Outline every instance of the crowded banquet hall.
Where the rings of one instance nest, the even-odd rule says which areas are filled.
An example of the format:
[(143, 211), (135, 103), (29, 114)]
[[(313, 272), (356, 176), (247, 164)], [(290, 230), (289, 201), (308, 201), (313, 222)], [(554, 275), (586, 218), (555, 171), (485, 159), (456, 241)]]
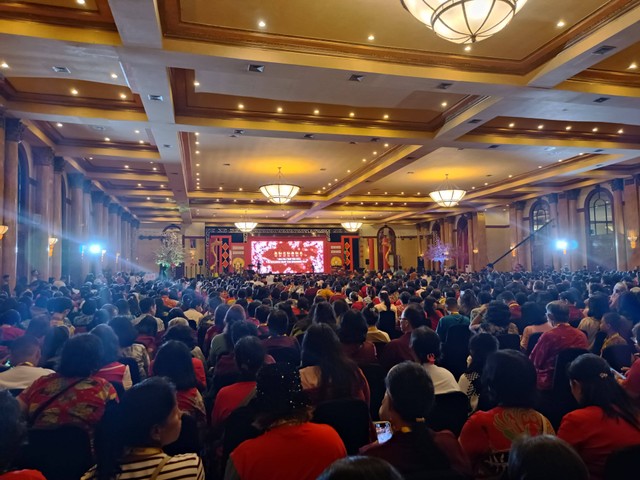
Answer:
[(0, 5), (0, 480), (638, 480), (640, 471), (640, 0), (1, 0)]

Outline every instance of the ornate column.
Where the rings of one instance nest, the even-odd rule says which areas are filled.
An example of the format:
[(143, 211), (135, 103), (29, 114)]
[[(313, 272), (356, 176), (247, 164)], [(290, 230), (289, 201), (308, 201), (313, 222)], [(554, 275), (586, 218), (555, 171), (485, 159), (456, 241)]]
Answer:
[(615, 243), (617, 267), (618, 270), (627, 270), (626, 240), (624, 214), (624, 203), (623, 199), (624, 183), (624, 179), (616, 179), (611, 181), (611, 186), (613, 193), (613, 209), (614, 221)]
[[(102, 246), (106, 245), (106, 241), (103, 228), (104, 218), (103, 206), (104, 192), (98, 190), (98, 191), (91, 191), (91, 200), (92, 210), (91, 229), (92, 233), (91, 238), (93, 239)], [(101, 252), (92, 263), (92, 271), (96, 276), (102, 273), (103, 261)]]
[[(515, 245), (519, 244), (526, 238), (526, 234), (524, 226), (524, 211), (526, 203), (525, 201), (518, 201), (514, 203), (514, 209), (516, 225), (516, 232)], [(524, 244), (517, 248), (515, 262), (524, 266), (526, 263), (526, 256), (525, 252), (528, 245)]]
[[(94, 233), (92, 230), (92, 215), (91, 194), (92, 184), (91, 180), (85, 179), (83, 183), (82, 192), (83, 190), (83, 220), (82, 237), (84, 245), (89, 245), (94, 243)], [(84, 257), (86, 259), (82, 264), (82, 277), (83, 281), (94, 268), (97, 256), (90, 254)]]
[(18, 164), (19, 160), (18, 149), (25, 128), (19, 119), (5, 119), (5, 140), (4, 189), (3, 216), (3, 224), (7, 226), (8, 230), (4, 235), (2, 242), (3, 246), (2, 253), (3, 274), (11, 276), (9, 280), (12, 288), (15, 286), (17, 265), (17, 231), (18, 221), (17, 217), (18, 209)]
[(132, 249), (131, 256), (135, 271), (139, 271), (138, 262), (138, 241), (139, 243), (138, 235), (138, 231), (140, 224), (137, 219), (133, 219), (132, 224), (132, 241), (131, 245)]
[(69, 226), (68, 233), (70, 236), (69, 260), (70, 258), (69, 271), (72, 280), (78, 285), (84, 281), (84, 277), (82, 277), (83, 265), (87, 260), (89, 253), (84, 243), (83, 231), (84, 217), (84, 194), (83, 187), (85, 176), (79, 173), (72, 173), (67, 176), (70, 193), (71, 205), (68, 224)]
[(52, 199), (53, 203), (52, 208), (52, 229), (53, 235), (59, 239), (53, 250), (53, 255), (51, 258), (51, 270), (50, 275), (57, 280), (61, 278), (62, 272), (62, 248), (68, 241), (68, 232), (63, 232), (62, 217), (63, 201), (66, 201), (62, 197), (62, 175), (65, 163), (63, 157), (54, 157), (53, 166), (53, 190)]
[(479, 252), (474, 254), (474, 269), (478, 271), (484, 268), (489, 261), (487, 254), (486, 220), (485, 213), (483, 212), (477, 212), (473, 214), (474, 248)]
[(567, 198), (568, 221), (567, 234), (567, 240), (569, 244), (569, 266), (572, 271), (578, 270), (581, 266), (579, 260), (579, 251), (577, 247), (577, 242), (579, 242), (579, 221), (577, 209), (577, 200), (579, 197), (580, 189), (573, 189), (566, 192)]
[[(552, 265), (554, 269), (559, 269), (561, 266), (561, 259), (555, 248), (555, 242), (557, 241), (560, 227), (559, 223), (558, 206), (559, 197), (558, 193), (548, 194), (548, 198), (550, 209), (550, 216), (553, 223), (548, 227), (546, 227), (551, 229), (547, 232), (549, 238), (553, 245), (549, 250), (551, 251)], [(561, 251), (559, 255), (563, 255)]]
[(116, 271), (122, 271), (122, 250), (123, 246), (122, 237), (122, 217), (124, 210), (122, 206), (118, 205), (117, 213), (116, 232), (116, 244), (117, 242), (116, 258), (117, 264)]
[(112, 274), (116, 273), (116, 254), (118, 251), (117, 233), (118, 213), (119, 204), (114, 203), (110, 203), (108, 208), (109, 216), (109, 244), (107, 248), (107, 255), (109, 259), (108, 264)]
[[(49, 238), (54, 236), (52, 227), (53, 219), (53, 210), (54, 206), (52, 205), (54, 176), (53, 170), (54, 152), (50, 147), (32, 148), (36, 178), (38, 185), (38, 194), (36, 198), (35, 213), (40, 217), (34, 219), (34, 229), (32, 230), (34, 251), (33, 256), (33, 267), (40, 271), (40, 279), (48, 279), (51, 275), (51, 264), (52, 260), (49, 256)], [(52, 246), (55, 250), (56, 245)]]
[(130, 255), (129, 250), (129, 225), (130, 214), (125, 211), (122, 215), (121, 225), (122, 225), (122, 236), (121, 266), (121, 270), (125, 271), (129, 271), (129, 263), (128, 265)]

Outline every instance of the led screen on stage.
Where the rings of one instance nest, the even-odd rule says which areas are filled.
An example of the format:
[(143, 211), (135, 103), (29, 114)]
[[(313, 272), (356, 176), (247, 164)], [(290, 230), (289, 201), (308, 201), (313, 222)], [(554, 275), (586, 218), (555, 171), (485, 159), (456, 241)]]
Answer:
[(270, 272), (277, 273), (297, 273), (324, 272), (324, 251), (325, 241), (316, 239), (249, 239), (251, 247), (251, 264), (262, 273)]

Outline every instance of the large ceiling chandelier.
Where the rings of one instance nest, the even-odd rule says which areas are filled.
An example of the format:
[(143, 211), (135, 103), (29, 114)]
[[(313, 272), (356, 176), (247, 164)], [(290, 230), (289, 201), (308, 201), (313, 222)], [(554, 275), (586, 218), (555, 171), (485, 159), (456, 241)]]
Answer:
[(362, 226), (362, 222), (358, 222), (354, 220), (346, 222), (342, 222), (341, 225), (346, 231), (353, 233), (357, 232)]
[(447, 208), (456, 206), (462, 199), (466, 195), (466, 191), (458, 188), (450, 183), (448, 179), (448, 174), (445, 175), (445, 183), (438, 188), (439, 189), (428, 194), (440, 206)]
[(259, 188), (261, 192), (270, 202), (277, 204), (286, 204), (300, 191), (300, 187), (292, 184), (282, 183), (282, 178), (281, 167), (278, 167), (278, 176), (277, 183), (264, 185)]
[(455, 43), (464, 44), (476, 43), (492, 36), (507, 26), (514, 16), (523, 7), (527, 0), (400, 0), (404, 7), (418, 20), (433, 30), (439, 36), (444, 39)]
[(240, 222), (235, 222), (235, 227), (243, 233), (248, 233), (252, 231), (257, 225), (257, 223), (255, 222), (249, 222), (244, 221)]

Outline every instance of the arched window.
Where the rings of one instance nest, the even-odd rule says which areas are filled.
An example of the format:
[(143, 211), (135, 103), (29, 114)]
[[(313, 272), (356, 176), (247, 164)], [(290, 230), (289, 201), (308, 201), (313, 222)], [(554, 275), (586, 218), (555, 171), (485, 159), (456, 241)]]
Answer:
[(535, 232), (541, 228), (547, 223), (549, 222), (550, 218), (549, 204), (545, 200), (540, 200), (534, 204), (532, 208), (530, 217), (531, 221), (531, 229), (532, 233)]
[(17, 247), (16, 270), (17, 279), (30, 279), (29, 275), (28, 256), (28, 241), (30, 230), (29, 195), (30, 184), (29, 165), (26, 152), (21, 144), (18, 150), (18, 193), (17, 216)]
[(587, 196), (585, 203), (587, 247), (588, 261), (588, 268), (593, 269), (597, 267), (601, 267), (605, 269), (616, 269), (615, 239), (613, 207), (613, 198), (610, 192), (605, 189), (597, 188)]
[(538, 271), (542, 270), (552, 262), (549, 252), (548, 244), (549, 244), (548, 232), (542, 231), (538, 233), (551, 219), (549, 202), (543, 200), (537, 200), (530, 209), (530, 232), (532, 236), (530, 244), (531, 252), (531, 267), (533, 271)]

